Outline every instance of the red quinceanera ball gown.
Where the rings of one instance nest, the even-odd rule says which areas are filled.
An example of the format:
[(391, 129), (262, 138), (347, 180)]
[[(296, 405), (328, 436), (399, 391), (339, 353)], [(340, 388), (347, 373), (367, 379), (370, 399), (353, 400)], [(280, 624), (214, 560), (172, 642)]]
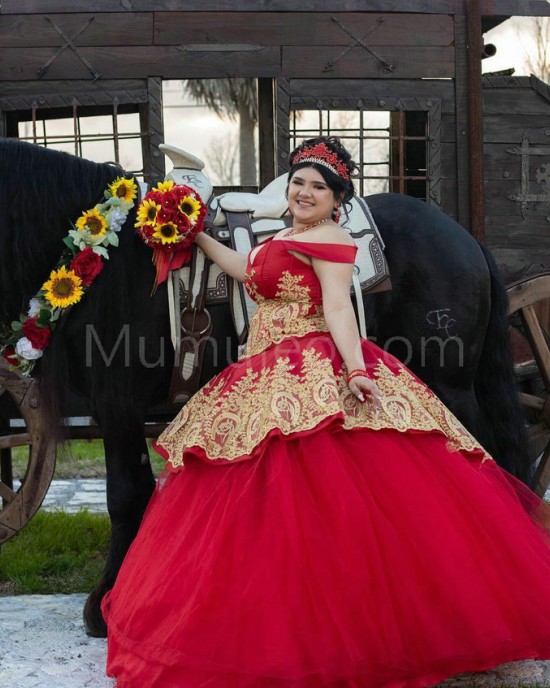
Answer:
[(382, 408), (358, 401), (347, 388), (342, 361), (323, 318), (320, 285), (312, 268), (291, 251), (339, 262), (354, 262), (355, 247), (275, 239), (264, 243), (247, 267), (246, 288), (258, 305), (244, 355), (198, 391), (158, 440), (157, 449), (167, 460), (168, 473), (161, 479), (113, 589), (105, 597), (102, 609), (108, 625), (108, 672), (121, 688), (412, 688), (434, 685), (449, 676), (526, 658), (550, 658), (550, 539), (543, 522), (550, 523), (548, 506), (496, 464), (442, 403), (402, 364), (367, 340), (362, 341), (365, 364), (383, 394)]

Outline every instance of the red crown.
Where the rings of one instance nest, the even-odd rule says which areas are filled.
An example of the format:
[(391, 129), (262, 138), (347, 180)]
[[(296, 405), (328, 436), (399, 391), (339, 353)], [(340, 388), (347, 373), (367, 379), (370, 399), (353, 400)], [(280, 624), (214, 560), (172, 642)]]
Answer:
[(350, 177), (348, 168), (344, 162), (340, 160), (337, 154), (329, 149), (324, 143), (320, 143), (314, 146), (305, 147), (295, 155), (292, 164), (295, 165), (301, 162), (314, 162), (322, 165), (326, 167), (346, 181), (349, 181)]

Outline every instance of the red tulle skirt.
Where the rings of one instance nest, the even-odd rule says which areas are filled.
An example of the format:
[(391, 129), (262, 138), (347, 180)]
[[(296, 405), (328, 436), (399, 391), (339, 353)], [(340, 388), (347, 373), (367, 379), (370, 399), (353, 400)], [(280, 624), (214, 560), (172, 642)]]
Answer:
[(180, 472), (171, 474), (153, 496), (141, 529), (126, 558), (114, 588), (104, 600), (103, 611), (109, 627), (108, 673), (117, 677), (120, 688), (416, 688), (433, 685), (454, 674), (485, 669), (504, 662), (526, 658), (550, 658), (550, 542), (544, 524), (548, 507), (491, 461), (446, 449), (446, 438), (436, 433), (348, 430), (330, 426), (316, 433), (269, 438), (261, 459), (223, 465), (191, 459)]

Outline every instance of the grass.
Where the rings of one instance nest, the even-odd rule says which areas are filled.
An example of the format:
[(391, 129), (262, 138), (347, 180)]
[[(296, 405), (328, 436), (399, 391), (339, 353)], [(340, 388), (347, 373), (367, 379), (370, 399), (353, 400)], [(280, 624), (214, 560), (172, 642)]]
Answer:
[[(105, 477), (105, 466), (103, 444), (101, 440), (75, 440), (59, 446), (54, 479), (86, 478)], [(12, 450), (14, 477), (21, 479), (25, 472), (28, 459), (28, 449), (24, 447), (18, 447)], [(149, 453), (154, 473), (157, 475), (164, 467), (164, 460), (156, 454), (149, 444)]]
[(85, 510), (75, 514), (56, 512), (38, 512), (22, 531), (0, 548), (0, 596), (26, 594), (40, 594), (88, 592), (97, 584), (106, 558), (110, 532), (110, 523), (107, 515), (90, 513)]

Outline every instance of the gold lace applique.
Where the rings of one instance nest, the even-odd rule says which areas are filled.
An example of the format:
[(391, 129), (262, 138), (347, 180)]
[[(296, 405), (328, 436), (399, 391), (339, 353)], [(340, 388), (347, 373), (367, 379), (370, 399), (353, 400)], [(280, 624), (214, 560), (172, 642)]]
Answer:
[[(390, 427), (403, 432), (410, 430), (440, 430), (448, 439), (448, 446), (456, 451), (460, 450), (471, 451), (482, 451), (485, 455), (483, 461), (491, 458), (477, 441), (439, 399), (436, 395), (414, 378), (410, 372), (403, 368), (395, 375), (383, 362), (379, 361), (372, 376), (380, 389), (382, 396), (382, 409), (377, 413), (372, 415), (370, 427), (374, 429), (381, 429)], [(347, 404), (349, 408), (344, 426), (347, 428), (362, 427), (361, 414), (353, 414), (354, 405), (348, 399)], [(347, 392), (343, 388), (342, 393), (353, 396), (346, 385)]]
[[(159, 438), (159, 444), (169, 452), (171, 464), (175, 467), (183, 465), (182, 455), (187, 448), (200, 447), (208, 459), (232, 460), (249, 455), (271, 430), (277, 429), (285, 435), (312, 429), (325, 419), (337, 416), (343, 417), (343, 426), (348, 429), (358, 428), (430, 431), (439, 431), (445, 434), (452, 449), (470, 451), (483, 449), (440, 401), (403, 368), (396, 375), (380, 360), (373, 376), (381, 390), (383, 398), (382, 407), (377, 413), (369, 402), (360, 403), (346, 385), (342, 370), (335, 373), (330, 359), (311, 347), (302, 350), (299, 363), (292, 364), (289, 357), (280, 357), (270, 365), (255, 371), (252, 367), (246, 369), (245, 374), (233, 383), (222, 373), (199, 391), (182, 410), (174, 422)], [(491, 458), (485, 453), (482, 461)]]
[(289, 301), (308, 302), (310, 301), (310, 287), (299, 283), (304, 279), (304, 274), (293, 274), (287, 270), (282, 273), (282, 274), (278, 281), (277, 286), (278, 290), (275, 297)]
[(328, 332), (329, 329), (323, 315), (322, 307), (303, 302), (287, 301), (276, 299), (267, 299), (259, 302), (258, 307), (253, 316), (250, 323), (248, 340), (242, 358), (253, 356), (263, 351), (274, 344), (277, 344), (290, 337), (299, 337), (316, 332)]
[(257, 284), (253, 281), (256, 274), (256, 271), (253, 267), (248, 274), (245, 272), (243, 281), (246, 289), (251, 298), (257, 302), (263, 301), (264, 297), (258, 292)]

